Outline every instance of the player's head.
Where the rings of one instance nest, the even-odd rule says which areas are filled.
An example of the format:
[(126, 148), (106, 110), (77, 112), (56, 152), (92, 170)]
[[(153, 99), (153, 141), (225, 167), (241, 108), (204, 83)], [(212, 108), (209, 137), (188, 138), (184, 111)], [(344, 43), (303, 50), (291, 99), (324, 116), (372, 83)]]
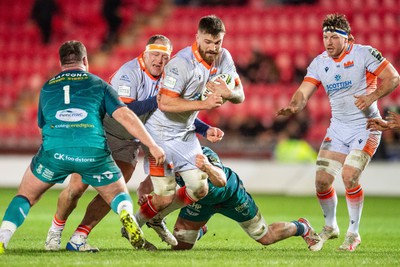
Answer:
[(329, 56), (335, 58), (339, 57), (348, 42), (354, 40), (350, 33), (351, 29), (348, 21), (344, 15), (340, 14), (330, 14), (325, 17), (322, 25), (323, 33), (323, 39), (325, 48)]
[(89, 66), (88, 63), (86, 47), (82, 43), (78, 41), (72, 40), (73, 41), (68, 41), (62, 44), (59, 49), (59, 56), (60, 62), (62, 69), (64, 69), (76, 67), (83, 67), (87, 71)]
[(146, 68), (152, 76), (157, 77), (161, 75), (167, 62), (169, 61), (172, 51), (172, 43), (168, 38), (163, 35), (154, 35), (150, 37), (147, 43), (146, 48), (143, 54), (143, 60)]
[(196, 40), (198, 47), (199, 52), (201, 56), (207, 63), (211, 65), (213, 63), (220, 52), (222, 47), (222, 44), (225, 33), (225, 28), (224, 24), (221, 19), (214, 15), (210, 15), (201, 18), (199, 22), (198, 29), (196, 36)]

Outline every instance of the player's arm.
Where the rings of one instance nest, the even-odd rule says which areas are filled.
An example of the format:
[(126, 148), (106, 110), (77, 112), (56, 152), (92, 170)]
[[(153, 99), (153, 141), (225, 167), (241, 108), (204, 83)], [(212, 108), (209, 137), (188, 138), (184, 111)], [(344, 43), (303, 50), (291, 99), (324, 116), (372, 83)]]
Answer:
[(202, 135), (204, 137), (208, 140), (213, 143), (220, 141), (221, 141), (224, 135), (224, 132), (220, 129), (216, 127), (212, 127), (204, 122), (198, 118), (196, 118), (194, 123), (195, 127), (195, 132)]
[(222, 98), (226, 99), (232, 103), (237, 104), (242, 103), (245, 99), (245, 97), (243, 87), (238, 78), (235, 82), (235, 86), (231, 91), (228, 87), (226, 83), (223, 79), (219, 78), (214, 82), (212, 81), (208, 81), (206, 87), (212, 92), (219, 94), (221, 94)]
[(367, 121), (367, 129), (373, 130), (376, 131), (384, 131), (389, 130), (388, 122), (379, 118), (369, 118)]
[(212, 184), (218, 187), (223, 187), (226, 185), (227, 179), (225, 174), (223, 170), (220, 168), (211, 164), (208, 159), (204, 154), (197, 154), (196, 157), (196, 163), (195, 161), (196, 167), (197, 167), (202, 171), (206, 173), (207, 173), (208, 177)]
[(304, 109), (307, 103), (310, 98), (318, 88), (315, 84), (308, 81), (303, 81), (300, 86), (295, 92), (292, 97), (290, 102), (289, 105), (277, 111), (276, 115), (278, 116), (281, 115), (288, 116), (299, 112)]
[(116, 120), (132, 135), (140, 140), (143, 144), (149, 148), (150, 152), (156, 160), (156, 164), (159, 165), (163, 163), (165, 159), (165, 154), (162, 148), (158, 146), (150, 135), (145, 128), (143, 124), (140, 120), (128, 107), (124, 106), (117, 109), (112, 113), (112, 117)]
[(367, 95), (354, 96), (356, 99), (355, 104), (360, 110), (364, 110), (369, 107), (372, 103), (381, 98), (391, 93), (394, 89), (398, 87), (400, 83), (400, 79), (399, 74), (392, 64), (388, 63), (383, 70), (379, 73), (378, 78), (380, 79), (380, 83), (377, 89), (373, 92)]
[(185, 112), (190, 111), (188, 112), (203, 110), (209, 110), (221, 106), (223, 102), (221, 95), (217, 94), (213, 94), (204, 101), (196, 100), (189, 100), (182, 98), (177, 94), (166, 93), (166, 90), (161, 90), (158, 99), (158, 107), (161, 111), (166, 112), (172, 112), (176, 113)]

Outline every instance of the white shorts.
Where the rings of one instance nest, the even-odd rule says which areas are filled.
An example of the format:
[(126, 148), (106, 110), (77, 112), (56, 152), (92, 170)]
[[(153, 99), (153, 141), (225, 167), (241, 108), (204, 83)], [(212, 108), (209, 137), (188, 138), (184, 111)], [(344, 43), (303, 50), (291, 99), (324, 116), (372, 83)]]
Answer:
[(382, 133), (379, 131), (371, 131), (365, 128), (367, 126), (359, 127), (350, 127), (341, 123), (333, 122), (327, 130), (327, 132), (321, 145), (320, 150), (325, 150), (332, 151), (348, 155), (352, 150), (360, 150), (365, 152), (372, 157), (376, 151), (380, 142)]
[[(164, 172), (163, 174), (159, 172), (157, 176), (175, 176), (175, 172), (180, 172), (189, 170), (196, 169), (195, 163), (196, 155), (198, 154), (202, 154), (202, 149), (198, 139), (195, 132), (187, 133), (184, 138), (177, 137), (174, 139), (165, 140), (157, 135), (149, 131), (150, 134), (158, 145), (164, 149), (166, 156), (166, 160), (164, 164)], [(150, 172), (150, 165), (152, 169), (153, 167), (149, 162), (149, 157), (145, 156), (144, 163), (145, 172), (151, 174), (155, 172)], [(146, 151), (146, 155), (148, 154), (148, 149), (143, 147)]]

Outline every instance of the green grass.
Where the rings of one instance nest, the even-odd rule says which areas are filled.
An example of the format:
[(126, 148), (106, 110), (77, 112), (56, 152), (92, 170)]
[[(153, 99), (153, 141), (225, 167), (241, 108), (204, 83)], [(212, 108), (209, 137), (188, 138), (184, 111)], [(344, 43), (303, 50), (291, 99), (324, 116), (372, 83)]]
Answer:
[[(133, 250), (125, 239), (121, 238), (119, 233), (120, 225), (117, 215), (110, 213), (92, 232), (89, 239), (91, 244), (99, 247), (101, 251), (97, 253), (74, 253), (63, 250), (59, 252), (46, 252), (43, 248), (48, 229), (55, 211), (59, 190), (49, 190), (31, 211), (25, 222), (14, 235), (5, 254), (0, 256), (0, 266), (71, 266), (75, 265), (86, 266), (204, 266), (358, 266), (400, 266), (400, 208), (400, 198), (366, 197), (360, 231), (363, 242), (355, 252), (340, 252), (336, 250), (341, 243), (348, 224), (348, 216), (344, 198), (339, 196), (338, 221), (342, 233), (339, 239), (328, 241), (321, 252), (309, 252), (301, 237), (294, 237), (266, 247), (250, 239), (236, 223), (220, 215), (214, 216), (208, 224), (209, 231), (196, 245), (192, 251), (170, 251), (165, 243), (161, 242), (152, 230), (144, 226), (145, 236), (160, 249), (155, 252)], [(323, 218), (317, 200), (313, 197), (295, 197), (268, 195), (253, 195), (267, 222), (290, 221), (304, 216), (310, 220), (316, 230), (320, 231), (323, 225)], [(66, 243), (83, 216), (87, 204), (95, 194), (92, 190), (84, 195), (75, 211), (70, 217), (63, 235), (62, 248)], [(5, 209), (15, 193), (16, 189), (0, 189), (0, 217), (4, 215)], [(167, 223), (169, 228), (172, 229), (177, 212), (169, 216)]]

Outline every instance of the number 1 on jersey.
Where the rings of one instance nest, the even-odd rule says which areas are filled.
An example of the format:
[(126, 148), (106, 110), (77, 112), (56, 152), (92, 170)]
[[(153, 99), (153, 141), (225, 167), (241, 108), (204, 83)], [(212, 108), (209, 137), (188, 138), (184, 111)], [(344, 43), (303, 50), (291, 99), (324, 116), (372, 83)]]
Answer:
[(64, 103), (66, 104), (70, 104), (70, 85), (66, 85), (63, 87), (64, 93)]

